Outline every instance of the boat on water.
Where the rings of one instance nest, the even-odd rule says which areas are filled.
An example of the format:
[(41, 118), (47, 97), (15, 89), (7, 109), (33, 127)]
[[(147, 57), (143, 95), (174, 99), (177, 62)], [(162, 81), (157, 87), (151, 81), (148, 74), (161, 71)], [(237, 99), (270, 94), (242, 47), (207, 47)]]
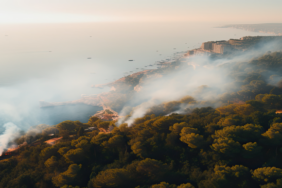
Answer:
[(129, 60), (127, 61), (135, 61), (131, 59)]

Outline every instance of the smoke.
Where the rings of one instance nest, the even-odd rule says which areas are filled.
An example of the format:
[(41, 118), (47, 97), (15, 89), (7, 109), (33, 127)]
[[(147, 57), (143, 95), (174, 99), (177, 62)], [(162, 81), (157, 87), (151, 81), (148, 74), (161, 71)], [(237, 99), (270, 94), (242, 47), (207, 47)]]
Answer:
[[(130, 125), (134, 122), (134, 119), (143, 117), (151, 107), (155, 106), (168, 101), (179, 100), (183, 97), (188, 95), (191, 96), (202, 103), (192, 106), (195, 107), (211, 105), (214, 107), (219, 107), (220, 103), (216, 102), (222, 94), (237, 91), (240, 86), (234, 78), (234, 74), (239, 71), (236, 69), (243, 69), (238, 72), (245, 73), (256, 69), (246, 62), (248, 62), (263, 55), (267, 52), (281, 50), (281, 41), (270, 41), (268, 42), (261, 42), (251, 49), (241, 52), (235, 52), (228, 56), (224, 56), (220, 58), (213, 58), (208, 55), (198, 55), (180, 59), (180, 65), (169, 68), (174, 70), (167, 74), (162, 74), (161, 71), (157, 73), (163, 75), (154, 78), (156, 79), (151, 79), (152, 76), (146, 78), (142, 78), (142, 81), (139, 85), (140, 90), (134, 94), (134, 97), (125, 105), (130, 106), (135, 106), (132, 110), (131, 115), (128, 119), (122, 118), (118, 121), (118, 125), (124, 122)], [(180, 113), (185, 111), (185, 108), (189, 108), (189, 105), (183, 105), (176, 112)], [(120, 114), (123, 118), (128, 112), (128, 106), (127, 109), (123, 109)], [(270, 73), (266, 73), (266, 77), (269, 76)], [(279, 78), (273, 78), (274, 82)]]
[(1, 135), (0, 136), (0, 156), (1, 156), (4, 150), (7, 149), (9, 142), (10, 142), (14, 139), (19, 136), (19, 133), (20, 129), (14, 124), (10, 122), (3, 125), (3, 126), (5, 129), (4, 133)]
[[(32, 66), (26, 65), (30, 69), (37, 73), (29, 74), (35, 77), (23, 77), (17, 72), (25, 72), (25, 69), (18, 68), (15, 64), (14, 68), (15, 72), (10, 73), (15, 78), (6, 77), (1, 74), (0, 79), (0, 137), (1, 152), (5, 149), (7, 144), (13, 138), (10, 130), (14, 131), (16, 135), (16, 130), (28, 131), (30, 127), (33, 127), (42, 123), (46, 124), (53, 125), (66, 120), (79, 120), (86, 123), (90, 116), (101, 108), (85, 105), (62, 106), (51, 108), (40, 108), (40, 101), (42, 100), (50, 102), (65, 101), (77, 99), (83, 93), (89, 94), (99, 92), (90, 87), (93, 77), (89, 72), (95, 70), (95, 65), (92, 65), (88, 62), (83, 62), (78, 64), (76, 58), (75, 60), (65, 61), (69, 64), (63, 63), (64, 66), (50, 66), (48, 72), (42, 66), (40, 71)], [(11, 123), (17, 125), (17, 130), (11, 124)], [(1, 83), (3, 82), (7, 80), (6, 84)], [(21, 64), (27, 63), (23, 61)], [(98, 78), (96, 82), (100, 82)], [(11, 79), (13, 82), (9, 82)], [(39, 64), (43, 62), (38, 62)]]

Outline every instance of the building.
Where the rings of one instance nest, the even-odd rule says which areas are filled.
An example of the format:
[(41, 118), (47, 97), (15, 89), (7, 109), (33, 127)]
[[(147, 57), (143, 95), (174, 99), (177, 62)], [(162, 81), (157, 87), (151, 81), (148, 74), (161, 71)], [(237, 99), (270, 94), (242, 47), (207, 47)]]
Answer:
[(60, 137), (56, 138), (50, 139), (46, 141), (45, 142), (45, 143), (51, 145), (55, 145), (58, 141), (62, 139), (64, 137)]
[(233, 51), (233, 46), (228, 43), (230, 42), (226, 41), (218, 41), (212, 42), (214, 41), (208, 41), (210, 42), (206, 42), (201, 45), (201, 48), (202, 50), (214, 53), (223, 54), (230, 52), (232, 49)]
[(282, 110), (276, 110), (276, 114), (282, 114)]

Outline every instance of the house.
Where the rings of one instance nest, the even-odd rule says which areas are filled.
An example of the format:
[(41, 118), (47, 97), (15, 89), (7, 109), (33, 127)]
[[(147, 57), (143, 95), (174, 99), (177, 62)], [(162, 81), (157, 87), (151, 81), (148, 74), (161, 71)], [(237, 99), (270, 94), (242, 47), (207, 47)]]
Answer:
[(58, 141), (62, 139), (64, 137), (59, 137), (57, 138), (50, 139), (46, 141), (44, 142), (50, 145), (55, 145)]
[(276, 114), (281, 114), (282, 112), (282, 110), (276, 110)]

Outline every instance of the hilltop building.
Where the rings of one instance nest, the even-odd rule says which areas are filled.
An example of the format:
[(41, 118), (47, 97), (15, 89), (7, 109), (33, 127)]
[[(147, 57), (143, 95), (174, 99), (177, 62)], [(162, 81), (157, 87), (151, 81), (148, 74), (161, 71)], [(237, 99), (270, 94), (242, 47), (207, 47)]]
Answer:
[(215, 42), (206, 42), (201, 45), (201, 49), (206, 51), (216, 53), (223, 54), (228, 52), (233, 49), (231, 45), (226, 41), (217, 41)]
[(221, 54), (225, 54), (234, 50), (233, 44), (232, 46), (229, 42), (230, 41), (211, 41), (203, 43), (202, 44), (200, 48), (188, 51), (185, 55), (186, 56), (194, 55), (198, 54), (207, 55), (211, 53)]
[(184, 56), (201, 55), (220, 54), (227, 54), (231, 53), (235, 51), (243, 51), (253, 46), (259, 42), (263, 41), (265, 42), (277, 39), (282, 40), (281, 36), (261, 36), (253, 37), (248, 36), (238, 39), (231, 39), (227, 41), (224, 40), (220, 41), (211, 41), (202, 43), (201, 47), (200, 48), (188, 51)]

